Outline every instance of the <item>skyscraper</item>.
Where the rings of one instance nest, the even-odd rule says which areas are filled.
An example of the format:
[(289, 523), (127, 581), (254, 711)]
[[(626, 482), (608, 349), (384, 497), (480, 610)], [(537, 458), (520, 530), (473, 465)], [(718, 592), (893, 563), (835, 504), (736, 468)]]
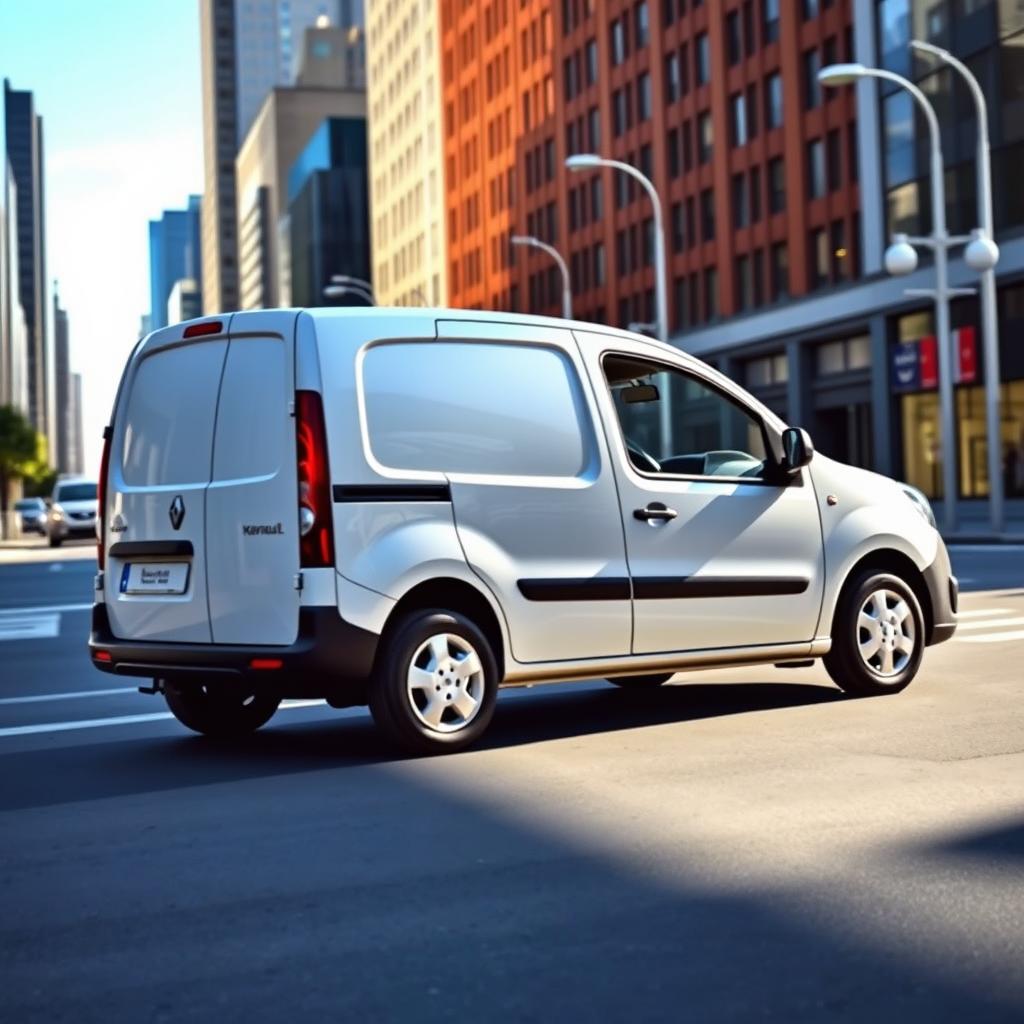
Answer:
[(204, 138), (204, 187), (202, 225), (203, 307), (208, 314), (239, 308), (237, 199), (234, 172), (234, 159), (270, 89), (292, 84), (296, 53), (305, 28), (318, 24), (343, 24), (343, 17), (361, 24), (361, 4), (356, 0), (264, 0), (260, 4), (247, 0), (200, 0), (200, 19)]
[(53, 454), (53, 357), (47, 330), (45, 252), (45, 221), (42, 118), (35, 111), (33, 95), (30, 91), (14, 90), (6, 79), (4, 85), (5, 131), (5, 153), (13, 177), (16, 199), (18, 298), (22, 309), (27, 340), (26, 361), (29, 418), (36, 430), (50, 439)]
[(444, 175), (444, 146), (439, 49), (440, 22), (437, 2), (414, 0), (371, 1), (368, 8), (367, 57), (370, 124), (373, 260), (376, 295), (381, 304), (444, 304), (448, 299)]
[(149, 221), (150, 272), (150, 323), (152, 331), (167, 325), (168, 299), (176, 282), (182, 279), (199, 281), (202, 277), (200, 243), (200, 218), (201, 196), (191, 195), (186, 210), (165, 210), (160, 220)]
[(54, 350), (55, 358), (55, 413), (54, 466), (60, 472), (71, 472), (71, 423), (70, 416), (72, 403), (68, 320), (67, 311), (60, 307), (58, 294), (55, 286), (53, 297)]
[(67, 472), (74, 474), (81, 474), (85, 473), (84, 456), (82, 393), (82, 375), (74, 372), (71, 376), (69, 411), (68, 415), (70, 439), (69, 444), (70, 457)]
[[(27, 373), (28, 343), (24, 312), (20, 298), (19, 281), (17, 193), (12, 167), (5, 151), (0, 153), (0, 405), (11, 405), (27, 415), (29, 411), (29, 385)], [(0, 106), (0, 118), (4, 110)]]

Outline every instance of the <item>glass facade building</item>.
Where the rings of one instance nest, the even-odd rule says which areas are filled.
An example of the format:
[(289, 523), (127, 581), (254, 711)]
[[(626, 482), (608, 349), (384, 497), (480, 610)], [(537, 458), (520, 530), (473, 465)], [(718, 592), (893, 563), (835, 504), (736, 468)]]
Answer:
[(322, 293), (334, 275), (343, 275), (369, 281), (371, 274), (366, 122), (364, 118), (327, 118), (314, 134), (289, 171), (287, 213), (290, 242), (290, 280), (292, 304), (298, 306), (347, 305), (364, 303), (355, 295), (329, 301)]
[(201, 196), (189, 196), (188, 207), (184, 210), (165, 210), (160, 220), (149, 221), (150, 270), (150, 329), (155, 330), (167, 325), (168, 300), (175, 283), (182, 279), (192, 279), (198, 281), (202, 279), (200, 218)]

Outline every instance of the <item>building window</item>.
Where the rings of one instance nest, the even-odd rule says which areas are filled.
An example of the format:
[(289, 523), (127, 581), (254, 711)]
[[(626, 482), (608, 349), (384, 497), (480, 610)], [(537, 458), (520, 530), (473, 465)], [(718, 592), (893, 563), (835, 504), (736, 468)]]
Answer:
[(683, 123), (680, 130), (681, 134), (681, 151), (683, 173), (687, 173), (692, 170), (693, 164), (692, 125), (692, 121), (688, 120)]
[(784, 351), (774, 354), (749, 360), (744, 367), (744, 381), (749, 388), (761, 388), (784, 385), (789, 381), (788, 360)]
[(671, 241), (673, 252), (681, 252), (685, 250), (686, 246), (686, 235), (684, 209), (682, 202), (672, 204), (670, 217), (672, 238)]
[(828, 190), (834, 191), (841, 187), (841, 152), (840, 133), (837, 128), (828, 132), (826, 139), (826, 157)]
[(679, 70), (679, 59), (677, 53), (671, 53), (665, 59), (665, 98), (667, 103), (673, 103), (681, 97)]
[(821, 67), (819, 54), (817, 49), (812, 49), (804, 53), (803, 58), (804, 82), (804, 101), (806, 110), (818, 107), (821, 103), (821, 85), (818, 79), (818, 73)]
[(701, 192), (700, 197), (701, 239), (704, 244), (715, 239), (715, 223), (714, 194), (712, 189), (706, 189)]
[(764, 39), (765, 44), (777, 41), (779, 37), (780, 17), (780, 0), (762, 0), (763, 6), (763, 17)]
[(684, 275), (674, 279), (673, 286), (674, 312), (673, 329), (679, 330), (688, 325), (686, 281)]
[(704, 164), (711, 160), (713, 148), (713, 124), (710, 112), (705, 112), (699, 115), (697, 124), (698, 128), (698, 157), (699, 163)]
[(809, 237), (808, 251), (809, 265), (809, 283), (811, 290), (819, 289), (828, 283), (830, 266), (828, 237), (825, 228), (811, 230)]
[(761, 170), (760, 166), (753, 166), (750, 172), (750, 219), (751, 223), (756, 223), (761, 219), (762, 213), (761, 182)]
[(757, 249), (753, 255), (753, 282), (754, 306), (761, 306), (764, 301), (764, 285), (763, 278), (764, 274), (763, 259), (763, 249)]
[(815, 349), (815, 364), (816, 372), (821, 375), (829, 375), (870, 368), (871, 352), (870, 335), (864, 334), (850, 338), (819, 344)]
[(681, 46), (679, 52), (680, 94), (685, 95), (689, 90), (689, 44), (684, 42)]
[(635, 20), (635, 44), (637, 48), (646, 47), (649, 41), (649, 23), (648, 8), (646, 0), (643, 0), (634, 7)]
[(748, 196), (746, 175), (742, 173), (733, 174), (732, 183), (732, 199), (734, 227), (738, 229), (747, 227), (750, 222)]
[(726, 16), (726, 45), (727, 57), (729, 66), (736, 66), (742, 58), (742, 42), (741, 35), (740, 14), (739, 10), (733, 10)]
[(649, 73), (643, 72), (639, 77), (637, 81), (637, 93), (638, 121), (645, 121), (650, 119), (652, 110), (651, 80)]
[(747, 135), (748, 139), (753, 139), (758, 133), (758, 120), (757, 84), (751, 84), (747, 87), (746, 94), (746, 119)]
[(781, 127), (783, 120), (783, 92), (781, 75), (778, 71), (768, 76), (765, 83), (765, 114), (766, 130)]
[(593, 106), (588, 112), (588, 127), (590, 152), (598, 152), (600, 148), (600, 120), (599, 109)]
[(749, 310), (753, 305), (753, 284), (750, 255), (741, 255), (736, 262), (736, 279), (737, 299), (740, 310)]
[(719, 315), (718, 292), (718, 277), (716, 268), (711, 267), (704, 270), (704, 306), (705, 320), (710, 321), (716, 319)]
[(613, 67), (621, 64), (626, 58), (628, 50), (627, 46), (625, 17), (613, 20), (610, 27), (611, 56)]
[(667, 154), (667, 167), (668, 177), (671, 179), (678, 177), (681, 171), (679, 155), (679, 130), (674, 128), (669, 131), (667, 138), (666, 150)]
[(651, 266), (654, 261), (655, 237), (654, 223), (653, 218), (646, 218), (642, 225), (643, 247), (643, 262), (645, 266)]
[(745, 50), (748, 57), (753, 55), (757, 48), (756, 33), (754, 22), (754, 0), (744, 0), (743, 9), (743, 31), (745, 43)]
[(695, 78), (698, 85), (706, 85), (710, 80), (710, 52), (709, 39), (707, 33), (702, 33), (696, 39), (695, 45), (696, 59)]
[(771, 213), (779, 213), (785, 210), (785, 177), (783, 158), (777, 157), (771, 160), (768, 165), (769, 191), (769, 209)]
[(787, 298), (789, 294), (789, 272), (788, 249), (786, 243), (775, 243), (771, 249), (771, 286), (773, 299), (777, 301)]
[(819, 12), (819, 0), (802, 0), (802, 11), (804, 20), (810, 20), (818, 16)]
[(616, 137), (620, 136), (626, 131), (629, 126), (629, 113), (627, 97), (624, 88), (613, 91), (612, 98), (613, 126), (613, 132)]
[(838, 282), (852, 279), (853, 263), (846, 244), (845, 225), (841, 218), (832, 222), (830, 229), (831, 263), (831, 272), (833, 281)]
[(816, 139), (807, 144), (807, 156), (808, 194), (811, 199), (824, 197), (826, 190), (826, 179), (824, 149), (821, 139)]
[(593, 85), (597, 81), (598, 67), (598, 52), (596, 39), (590, 39), (586, 42), (585, 51), (585, 67), (586, 83), (588, 86)]
[(604, 243), (597, 243), (593, 248), (593, 272), (595, 287), (603, 287), (606, 281), (605, 260)]
[(603, 216), (603, 186), (600, 178), (596, 177), (590, 182), (590, 193), (591, 219), (596, 222), (601, 220)]
[(737, 92), (730, 97), (731, 131), (733, 146), (744, 146), (748, 140), (746, 110), (746, 100), (744, 92)]

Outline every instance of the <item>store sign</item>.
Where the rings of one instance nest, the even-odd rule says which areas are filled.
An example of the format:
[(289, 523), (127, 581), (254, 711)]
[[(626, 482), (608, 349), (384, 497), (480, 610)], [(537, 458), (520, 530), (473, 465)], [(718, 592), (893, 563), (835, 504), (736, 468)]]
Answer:
[[(939, 380), (937, 340), (933, 334), (914, 341), (897, 344), (892, 351), (892, 390), (897, 393), (937, 389)], [(974, 383), (978, 378), (978, 365), (975, 327), (969, 326), (953, 331), (954, 349), (957, 355), (954, 370), (954, 383)]]

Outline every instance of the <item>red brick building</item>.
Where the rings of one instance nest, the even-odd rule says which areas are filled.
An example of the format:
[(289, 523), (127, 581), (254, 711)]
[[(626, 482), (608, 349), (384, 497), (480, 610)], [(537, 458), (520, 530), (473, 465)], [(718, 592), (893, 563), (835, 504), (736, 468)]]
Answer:
[(533, 251), (509, 249), (511, 234), (532, 234), (556, 246), (570, 263), (575, 316), (621, 325), (653, 321), (653, 219), (647, 195), (626, 176), (606, 171), (572, 175), (563, 165), (568, 154), (590, 152), (630, 162), (652, 178), (664, 205), (671, 328), (676, 331), (796, 296), (856, 275), (859, 258), (855, 106), (851, 89), (821, 91), (815, 75), (822, 65), (852, 59), (851, 0), (559, 0), (442, 0), (440, 17), (450, 301), (453, 305), (559, 314), (561, 285), (550, 259)]

